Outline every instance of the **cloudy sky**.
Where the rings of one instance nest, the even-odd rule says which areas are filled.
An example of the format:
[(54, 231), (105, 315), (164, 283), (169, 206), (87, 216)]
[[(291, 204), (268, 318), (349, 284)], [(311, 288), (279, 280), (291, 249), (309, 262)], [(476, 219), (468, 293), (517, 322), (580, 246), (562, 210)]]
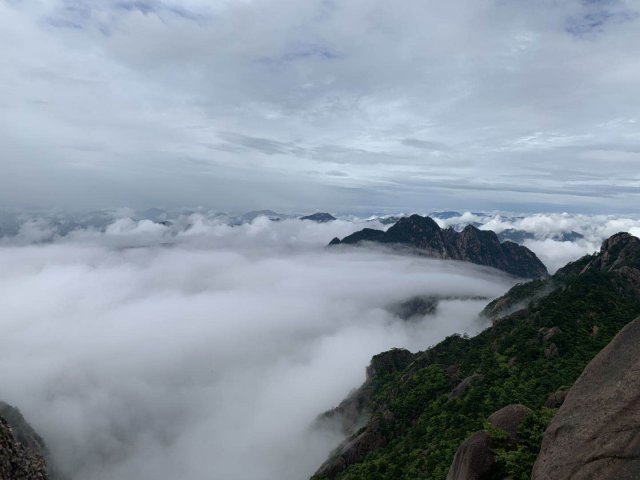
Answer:
[(392, 2), (381, 0), (0, 0), (0, 205), (15, 207), (53, 206), (72, 207), (204, 205), (222, 209), (324, 209), (341, 212), (390, 209), (465, 208), (556, 211), (617, 212), (637, 210), (640, 187), (640, 55), (640, 4), (632, 0), (476, 0)]

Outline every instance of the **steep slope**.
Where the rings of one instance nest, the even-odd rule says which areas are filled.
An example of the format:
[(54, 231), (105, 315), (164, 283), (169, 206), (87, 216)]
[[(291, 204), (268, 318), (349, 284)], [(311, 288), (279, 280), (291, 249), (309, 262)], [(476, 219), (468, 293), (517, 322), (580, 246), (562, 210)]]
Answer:
[(17, 409), (3, 402), (0, 402), (0, 446), (0, 480), (48, 480), (47, 470), (43, 454), (45, 449), (43, 441), (28, 424)]
[(512, 242), (501, 243), (494, 232), (480, 230), (473, 226), (467, 226), (463, 231), (458, 232), (451, 228), (442, 230), (432, 218), (413, 215), (399, 220), (386, 231), (367, 228), (341, 239), (334, 238), (329, 245), (353, 245), (368, 242), (411, 248), (420, 254), (435, 258), (458, 260), (493, 267), (522, 278), (533, 278), (546, 277), (548, 273), (543, 263), (527, 248)]
[[(487, 308), (497, 316), (493, 326), (472, 339), (453, 336), (426, 351), (402, 356), (404, 363), (389, 362), (395, 368), (375, 369), (355, 396), (359, 419), (366, 419), (364, 426), (353, 432), (318, 471), (315, 478), (364, 479), (455, 479), (470, 478), (527, 480), (539, 451), (543, 433), (564, 395), (564, 391), (573, 384), (589, 361), (629, 322), (640, 314), (640, 291), (637, 280), (640, 270), (640, 240), (627, 234), (619, 234), (604, 242), (601, 252), (568, 265), (551, 278), (517, 286)], [(469, 473), (476, 465), (483, 470)], [(334, 411), (334, 422), (340, 414)]]
[(640, 478), (640, 395), (640, 350), (640, 317), (628, 325), (590, 362), (578, 380), (569, 391), (563, 404), (545, 433), (540, 453), (533, 470), (532, 480), (582, 480), (590, 479), (611, 480), (630, 480)]

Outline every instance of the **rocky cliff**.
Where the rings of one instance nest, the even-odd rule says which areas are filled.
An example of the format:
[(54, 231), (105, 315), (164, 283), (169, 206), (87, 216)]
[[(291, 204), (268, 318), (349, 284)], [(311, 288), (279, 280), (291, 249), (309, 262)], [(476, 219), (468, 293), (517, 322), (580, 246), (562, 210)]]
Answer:
[(441, 229), (432, 218), (413, 215), (399, 220), (386, 231), (367, 228), (350, 235), (341, 240), (336, 238), (331, 241), (329, 245), (354, 245), (367, 242), (411, 248), (420, 254), (435, 258), (465, 261), (498, 269), (522, 278), (533, 278), (546, 277), (548, 273), (546, 268), (533, 252), (525, 247), (509, 241), (501, 243), (494, 232), (480, 230), (470, 225), (458, 232), (451, 228)]
[(44, 456), (45, 448), (43, 441), (24, 419), (19, 411), (4, 402), (0, 402), (0, 480), (49, 480)]
[[(533, 470), (532, 480), (585, 480), (589, 479), (608, 480), (631, 480), (640, 478), (640, 350), (640, 319), (636, 319), (622, 330), (588, 365), (580, 377), (569, 391), (564, 402), (553, 419), (544, 436), (540, 453)], [(599, 264), (607, 263), (605, 256)]]

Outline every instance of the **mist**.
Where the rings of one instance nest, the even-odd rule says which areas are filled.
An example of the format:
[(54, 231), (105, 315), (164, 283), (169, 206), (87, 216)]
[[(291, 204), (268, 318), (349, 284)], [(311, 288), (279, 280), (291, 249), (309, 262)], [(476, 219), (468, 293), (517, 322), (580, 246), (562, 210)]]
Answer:
[[(38, 244), (28, 239), (28, 232), (48, 232), (45, 224), (27, 230), (0, 246), (0, 301), (2, 305), (0, 349), (1, 399), (19, 407), (47, 443), (57, 466), (72, 480), (210, 478), (230, 480), (300, 479), (309, 477), (341, 439), (340, 435), (310, 428), (317, 415), (334, 406), (363, 381), (370, 356), (396, 346), (422, 351), (452, 333), (475, 333), (488, 326), (477, 317), (486, 302), (465, 297), (497, 297), (513, 284), (515, 280), (494, 270), (456, 262), (446, 262), (360, 249), (326, 249), (325, 244), (334, 236), (343, 236), (363, 226), (343, 220), (324, 224), (294, 220), (271, 222), (262, 217), (247, 224), (233, 227), (191, 215), (187, 227), (120, 218), (103, 230), (83, 228)], [(436, 313), (408, 323), (393, 316), (386, 307), (414, 295), (435, 295), (461, 298), (441, 302)]]

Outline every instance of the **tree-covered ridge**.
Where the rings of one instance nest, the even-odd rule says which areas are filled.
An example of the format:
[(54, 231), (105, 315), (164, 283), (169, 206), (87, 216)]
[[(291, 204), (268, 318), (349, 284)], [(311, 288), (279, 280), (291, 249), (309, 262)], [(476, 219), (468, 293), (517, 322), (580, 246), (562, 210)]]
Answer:
[[(315, 478), (364, 479), (445, 479), (457, 449), (471, 433), (487, 428), (487, 417), (506, 405), (521, 404), (530, 408), (533, 412), (521, 426), (520, 439), (517, 446), (509, 444), (493, 428), (488, 431), (494, 437), (493, 450), (497, 463), (492, 474), (497, 480), (509, 475), (516, 479), (528, 478), (539, 449), (542, 433), (554, 412), (543, 406), (550, 394), (571, 386), (587, 364), (613, 337), (626, 324), (640, 314), (640, 295), (637, 281), (640, 276), (640, 240), (625, 234), (619, 234), (606, 242), (598, 255), (590, 256), (568, 265), (552, 278), (539, 282), (517, 286), (503, 298), (507, 304), (517, 304), (522, 308), (504, 317), (473, 339), (451, 336), (429, 350), (415, 354), (407, 367), (382, 369), (370, 376), (362, 391), (367, 391), (369, 422), (348, 440), (320, 470)], [(534, 301), (527, 301), (526, 292), (532, 293)]]

